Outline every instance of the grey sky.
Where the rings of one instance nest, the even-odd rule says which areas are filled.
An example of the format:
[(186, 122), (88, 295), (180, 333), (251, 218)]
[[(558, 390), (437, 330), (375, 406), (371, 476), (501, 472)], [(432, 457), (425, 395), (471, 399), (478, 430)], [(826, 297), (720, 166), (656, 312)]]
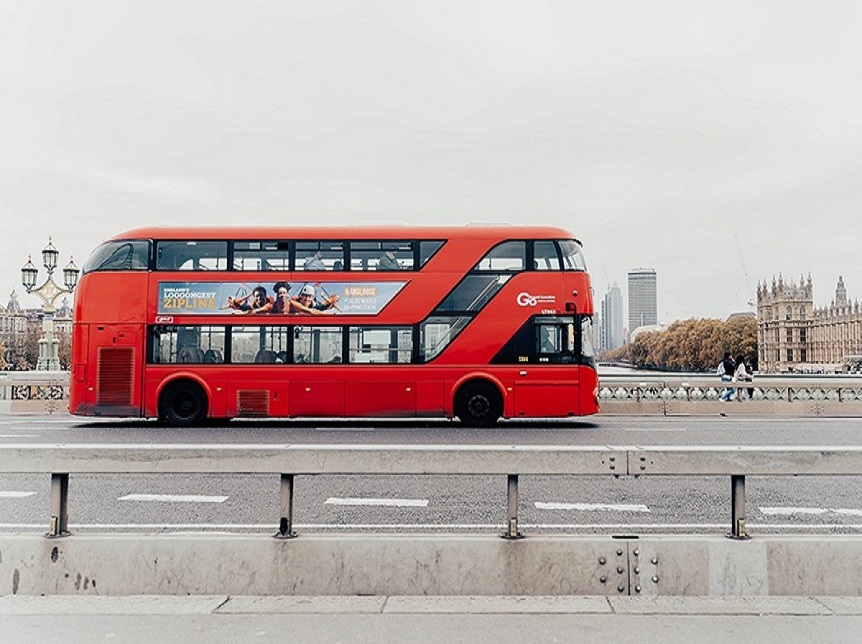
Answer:
[(79, 266), (97, 243), (123, 230), (148, 224), (344, 224), (388, 221), (424, 224), (479, 222), (549, 224), (567, 228), (583, 241), (597, 301), (615, 281), (626, 291), (627, 270), (653, 266), (658, 274), (659, 318), (721, 317), (745, 308), (760, 278), (813, 276), (816, 305), (830, 301), (840, 273), (852, 298), (862, 297), (858, 214), (862, 203), (862, 25), (855, 2), (404, 2), (0, 2), (0, 210), (8, 243), (0, 259), (0, 300), (20, 284), (20, 266), (53, 235), (64, 265), (72, 252)]

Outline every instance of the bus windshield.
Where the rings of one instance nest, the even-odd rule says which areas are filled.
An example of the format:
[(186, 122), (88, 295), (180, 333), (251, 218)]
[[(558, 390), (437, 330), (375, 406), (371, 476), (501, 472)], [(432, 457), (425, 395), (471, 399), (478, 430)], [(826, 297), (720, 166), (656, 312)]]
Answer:
[(82, 268), (82, 274), (98, 271), (123, 270), (144, 270), (148, 269), (150, 243), (147, 241), (125, 240), (108, 242), (98, 247), (85, 262)]

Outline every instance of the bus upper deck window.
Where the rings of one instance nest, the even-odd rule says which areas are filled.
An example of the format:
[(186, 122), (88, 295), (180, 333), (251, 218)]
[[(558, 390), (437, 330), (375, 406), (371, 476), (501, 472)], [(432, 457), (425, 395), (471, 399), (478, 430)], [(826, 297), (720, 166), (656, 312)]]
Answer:
[(564, 270), (579, 271), (586, 271), (586, 266), (580, 243), (574, 240), (560, 240), (558, 242), (563, 260)]
[(295, 245), (295, 251), (294, 270), (303, 271), (344, 270), (345, 252), (345, 243), (340, 241), (323, 240), (325, 241), (297, 241)]
[(212, 270), (227, 270), (227, 242), (223, 241), (163, 241), (156, 244), (156, 265), (159, 270), (201, 271)]
[(285, 271), (289, 270), (290, 244), (286, 241), (269, 240), (259, 241), (244, 241), (233, 241), (233, 270), (244, 271), (263, 271), (274, 270)]
[(542, 271), (557, 271), (561, 270), (560, 257), (558, 253), (556, 244), (552, 241), (536, 241), (534, 244), (534, 269)]
[(387, 241), (350, 241), (350, 270), (357, 271), (365, 271), (374, 270), (379, 271), (412, 270), (414, 266), (414, 255), (413, 242), (405, 241), (385, 240)]
[(519, 271), (524, 270), (526, 262), (526, 242), (522, 241), (508, 241), (497, 245), (488, 252), (480, 261), (475, 270), (484, 271)]

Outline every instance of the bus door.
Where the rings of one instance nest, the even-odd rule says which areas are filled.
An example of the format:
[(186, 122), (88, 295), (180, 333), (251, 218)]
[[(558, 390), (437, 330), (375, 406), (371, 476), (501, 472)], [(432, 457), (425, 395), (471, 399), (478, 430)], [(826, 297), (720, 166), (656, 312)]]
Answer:
[(346, 415), (361, 417), (413, 417), (416, 412), (416, 381), (394, 377), (383, 369), (375, 373), (365, 370), (350, 374), (351, 378), (346, 383)]
[(289, 387), (289, 416), (344, 416), (345, 408), (345, 389), (342, 354), (342, 327), (299, 326), (294, 329), (292, 366)]
[(410, 367), (412, 353), (413, 335), (411, 327), (350, 327), (348, 344), (349, 350), (348, 359), (349, 365), (343, 368), (345, 375), (345, 400), (347, 416), (406, 417), (416, 416), (416, 383)]
[(579, 371), (576, 367), (579, 353), (578, 328), (573, 317), (551, 316), (533, 318), (527, 361), (522, 363), (515, 377), (514, 388), (515, 417), (554, 417), (575, 416), (580, 414), (579, 389)]
[(87, 393), (89, 405), (95, 415), (140, 417), (142, 413), (142, 373), (144, 361), (144, 325), (121, 324), (117, 325), (99, 324), (91, 324), (90, 329), (90, 348), (89, 365), (95, 365), (95, 373), (90, 382)]
[(289, 416), (328, 416), (339, 417), (344, 416), (345, 404), (344, 382), (340, 379), (328, 380), (321, 374), (309, 373), (307, 377), (291, 379), (289, 387)]

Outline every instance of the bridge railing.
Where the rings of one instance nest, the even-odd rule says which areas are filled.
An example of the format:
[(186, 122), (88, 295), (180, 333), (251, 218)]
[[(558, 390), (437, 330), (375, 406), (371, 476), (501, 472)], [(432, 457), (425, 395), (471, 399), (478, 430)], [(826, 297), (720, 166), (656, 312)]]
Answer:
[(280, 504), (276, 538), (293, 538), (294, 476), (303, 475), (505, 475), (507, 483), (507, 512), (503, 538), (516, 539), (522, 536), (518, 526), (518, 483), (520, 475), (649, 476), (730, 476), (731, 516), (728, 538), (748, 539), (745, 523), (745, 476), (862, 475), (862, 447), (759, 447), (737, 446), (715, 447), (512, 446), (465, 446), (267, 445), (85, 445), (20, 445), (0, 445), (0, 474), (50, 473), (51, 477), (51, 499), (48, 538), (68, 536), (68, 500), (70, 492), (70, 474), (280, 474)]
[(9, 372), (0, 372), (0, 412), (13, 413), (53, 413), (66, 410), (68, 406), (70, 374), (66, 371), (11, 371)]
[[(817, 376), (803, 375), (787, 376), (757, 375), (751, 383), (724, 383), (716, 376), (700, 374), (636, 373), (631, 375), (600, 375), (600, 400), (604, 411), (637, 414), (713, 413), (721, 403), (720, 396), (728, 388), (745, 392), (736, 399), (749, 403), (744, 407), (733, 408), (735, 412), (752, 414), (835, 415), (862, 416), (862, 378), (855, 376)], [(66, 410), (69, 392), (69, 372), (0, 372), (0, 413), (52, 413)]]
[(736, 412), (769, 414), (818, 415), (862, 415), (862, 379), (855, 377), (793, 376), (757, 376), (750, 382), (722, 382), (718, 376), (660, 374), (600, 376), (600, 402), (603, 410), (630, 413), (661, 413), (665, 414), (713, 412), (722, 405), (721, 395), (728, 389), (734, 390), (733, 400), (746, 405), (731, 408)]

